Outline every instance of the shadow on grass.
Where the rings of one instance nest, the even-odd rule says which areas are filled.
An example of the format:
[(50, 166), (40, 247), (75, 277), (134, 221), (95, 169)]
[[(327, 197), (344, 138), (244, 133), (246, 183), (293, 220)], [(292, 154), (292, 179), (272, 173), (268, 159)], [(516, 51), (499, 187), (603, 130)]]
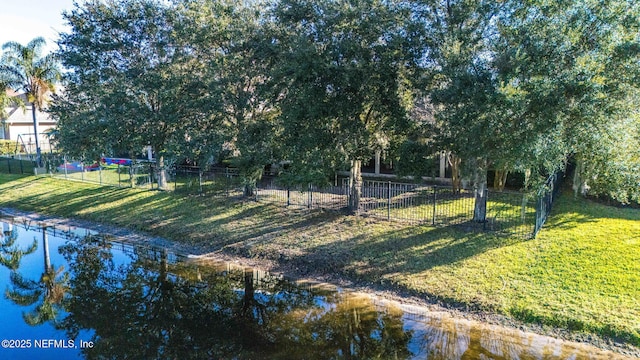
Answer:
[[(182, 195), (165, 192), (110, 188), (97, 186), (66, 187), (48, 190), (51, 180), (54, 187), (66, 183), (61, 180), (35, 179), (9, 186), (14, 193), (22, 193), (14, 200), (4, 200), (1, 205), (26, 210), (103, 222), (164, 236), (176, 241), (200, 246), (209, 251), (217, 250), (230, 246), (242, 254), (260, 255), (257, 246), (268, 244), (277, 251), (280, 246), (283, 251), (297, 247), (297, 255), (288, 259), (307, 271), (336, 271), (353, 274), (379, 272), (379, 276), (395, 272), (420, 272), (435, 266), (456, 262), (494, 248), (510, 244), (518, 240), (446, 227), (437, 228), (380, 222), (372, 222), (376, 225), (362, 224), (371, 220), (358, 218), (355, 225), (349, 223), (355, 218), (334, 212), (285, 209), (281, 206), (229, 198)], [(301, 237), (318, 237), (317, 241), (300, 242)], [(264, 256), (280, 259), (279, 254), (264, 254)]]
[[(11, 207), (15, 207), (23, 209), (55, 214), (61, 216), (76, 216), (95, 207), (125, 199), (134, 195), (115, 189), (111, 190), (99, 189), (82, 189), (78, 190), (67, 190), (63, 192), (48, 192), (44, 191), (29, 195), (21, 196), (15, 199), (4, 200), (3, 205)], [(12, 189), (18, 191), (22, 186)]]
[(364, 233), (340, 242), (317, 246), (306, 255), (296, 260), (298, 267), (306, 266), (311, 271), (334, 272), (375, 281), (397, 273), (412, 274), (420, 273), (435, 267), (452, 264), (496, 248), (513, 244), (524, 240), (516, 238), (500, 237), (485, 233), (467, 232), (455, 227), (434, 228), (424, 226), (398, 229), (375, 234)]
[[(292, 212), (274, 205), (253, 202), (231, 197), (207, 197), (175, 194), (168, 192), (113, 188), (54, 180), (34, 178), (28, 181), (20, 181), (5, 187), (6, 193), (0, 202), (1, 206), (65, 217), (71, 217), (110, 224), (165, 237), (178, 242), (199, 247), (203, 251), (215, 251), (229, 245), (237, 245), (239, 249), (267, 241), (275, 236), (297, 229), (310, 227), (329, 218), (339, 216), (305, 211)], [(65, 184), (74, 184), (65, 188)]]
[[(39, 180), (31, 175), (24, 174), (26, 175), (4, 174), (0, 174), (0, 190), (8, 191), (21, 188), (25, 186), (24, 184), (31, 183), (38, 181)], [(11, 185), (7, 185), (7, 183), (12, 183)], [(28, 180), (24, 180), (25, 178), (29, 178)], [(12, 184), (17, 181), (18, 183)]]
[(569, 229), (574, 228), (582, 224), (593, 223), (601, 219), (623, 220), (640, 221), (640, 209), (615, 207), (582, 198), (577, 198), (570, 192), (566, 191), (557, 199), (549, 217), (543, 228), (550, 228)]
[[(320, 274), (339, 275), (369, 283), (379, 284), (400, 274), (419, 274), (433, 268), (457, 263), (494, 249), (526, 241), (515, 237), (503, 237), (489, 233), (467, 232), (455, 227), (433, 227), (390, 223), (331, 212), (287, 209), (282, 206), (241, 200), (236, 198), (181, 195), (168, 192), (122, 189), (81, 184), (43, 178), (17, 178), (10, 183), (0, 184), (0, 206), (10, 207), (52, 215), (90, 220), (147, 232), (181, 243), (195, 246), (203, 252), (222, 250), (235, 255), (264, 257), (278, 262), (302, 275)], [(574, 223), (594, 221), (599, 217), (615, 216), (623, 219), (640, 220), (640, 211), (614, 208), (610, 213), (607, 206), (596, 204), (597, 211), (586, 208), (583, 202), (564, 195), (558, 201), (547, 226), (570, 226)], [(414, 291), (407, 285), (389, 284), (385, 282), (384, 287), (410, 293)], [(434, 298), (458, 307), (475, 306), (472, 304), (457, 304), (455, 299)], [(526, 312), (515, 315), (526, 320)], [(425, 297), (431, 294), (418, 294)]]

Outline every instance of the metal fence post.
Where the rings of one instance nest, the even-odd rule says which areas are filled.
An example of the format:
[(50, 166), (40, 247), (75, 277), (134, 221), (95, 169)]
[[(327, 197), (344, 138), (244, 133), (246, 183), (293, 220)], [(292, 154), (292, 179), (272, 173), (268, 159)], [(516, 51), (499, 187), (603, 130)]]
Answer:
[(100, 185), (104, 184), (102, 182), (102, 170), (100, 164), (98, 164), (99, 178)]
[(63, 158), (63, 165), (64, 169), (65, 181), (67, 178), (67, 165), (66, 154)]
[(312, 193), (312, 185), (310, 184), (308, 184), (308, 208), (311, 209), (312, 207), (313, 196)]
[(291, 189), (287, 188), (287, 206), (290, 206), (290, 190)]
[(542, 207), (543, 202), (542, 195), (542, 191), (539, 191), (536, 198), (536, 202), (535, 223), (533, 237), (535, 238), (542, 225), (543, 210)]
[(228, 168), (225, 167), (225, 179), (226, 177), (225, 185), (227, 197), (229, 197), (229, 179)]
[(179, 190), (177, 188), (177, 166), (174, 171), (174, 191), (175, 191)]
[(118, 181), (118, 186), (121, 187), (121, 177), (120, 164), (117, 164)]
[(390, 221), (391, 214), (391, 192), (392, 184), (390, 180), (388, 183), (387, 206), (387, 220)]
[(487, 221), (487, 216), (489, 209), (488, 210), (489, 202), (489, 191), (487, 186), (485, 186), (485, 197), (486, 197), (484, 205), (485, 209), (484, 222), (483, 220), (482, 225), (483, 231), (486, 231), (487, 227), (488, 219)]
[(433, 186), (433, 208), (432, 221), (432, 225), (434, 225), (435, 227), (436, 221), (437, 202), (437, 186)]
[(84, 170), (85, 172), (84, 166), (84, 162), (82, 161), (80, 162), (81, 172), (81, 181), (84, 182)]
[(7, 159), (7, 163), (9, 175), (10, 174), (12, 173), (11, 168), (11, 164), (10, 159), (9, 157), (5, 158)]
[(24, 174), (23, 163), (23, 161), (21, 160), (19, 160), (20, 168), (20, 173), (23, 174)]

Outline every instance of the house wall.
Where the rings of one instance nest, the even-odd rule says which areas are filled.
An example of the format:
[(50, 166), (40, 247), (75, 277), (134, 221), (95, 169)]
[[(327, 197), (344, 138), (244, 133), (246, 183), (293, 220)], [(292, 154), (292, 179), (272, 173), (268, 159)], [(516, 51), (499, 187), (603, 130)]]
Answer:
[[(33, 125), (15, 124), (9, 126), (9, 134), (5, 134), (4, 140), (5, 139), (17, 141), (24, 146), (27, 153), (35, 153), (36, 151), (35, 139)], [(46, 152), (50, 151), (51, 147), (48, 136), (41, 132), (48, 129), (52, 126), (47, 127), (43, 129), (44, 125), (40, 124), (38, 129), (40, 133), (38, 139), (41, 151)]]
[[(381, 157), (378, 152), (367, 164), (368, 166), (360, 172), (364, 178), (371, 178), (395, 180), (399, 178), (398, 177), (391, 168), (384, 169), (387, 171), (381, 171), (382, 166)], [(445, 152), (441, 152), (436, 155), (438, 156), (437, 163), (437, 173), (432, 177), (428, 177), (426, 176), (422, 178), (424, 180), (442, 184), (450, 184), (451, 182), (450, 166), (447, 161)], [(343, 176), (348, 176), (351, 174), (347, 171), (338, 171), (337, 174)], [(405, 178), (413, 178), (413, 176), (409, 176)]]
[[(0, 139), (17, 141), (24, 146), (28, 153), (36, 153), (36, 148), (31, 105), (27, 105), (24, 111), (18, 107), (12, 107), (5, 109), (9, 116), (5, 119), (0, 119), (4, 126), (0, 126)], [(38, 139), (40, 147), (43, 152), (47, 152), (52, 150), (49, 138), (44, 132), (55, 127), (57, 123), (50, 118), (48, 114), (37, 110), (36, 115), (38, 122)]]

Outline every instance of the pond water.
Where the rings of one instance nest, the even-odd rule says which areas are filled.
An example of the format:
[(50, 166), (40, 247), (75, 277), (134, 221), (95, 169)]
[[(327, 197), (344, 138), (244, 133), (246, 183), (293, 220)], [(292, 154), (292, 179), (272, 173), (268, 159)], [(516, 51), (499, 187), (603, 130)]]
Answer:
[(159, 249), (135, 245), (82, 229), (51, 227), (23, 221), (12, 222), (4, 220), (0, 237), (0, 288), (5, 290), (0, 299), (2, 314), (0, 359), (60, 359), (83, 358), (148, 359), (507, 359), (609, 359), (622, 357), (596, 348), (514, 330), (454, 318), (445, 313), (429, 312), (339, 290), (294, 283), (278, 276), (252, 269), (235, 268), (231, 265), (199, 261)]

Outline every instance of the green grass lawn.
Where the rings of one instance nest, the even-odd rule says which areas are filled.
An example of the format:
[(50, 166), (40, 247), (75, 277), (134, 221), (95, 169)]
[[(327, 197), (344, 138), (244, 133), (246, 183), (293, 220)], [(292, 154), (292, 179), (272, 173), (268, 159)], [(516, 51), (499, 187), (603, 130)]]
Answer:
[(163, 192), (108, 187), (49, 178), (0, 174), (0, 206), (58, 216), (86, 219), (144, 231), (199, 248), (203, 251), (221, 251), (234, 255), (270, 259), (296, 271), (300, 275), (333, 274), (365, 283), (371, 283), (390, 289), (404, 291), (461, 307), (496, 312), (525, 321), (596, 334), (640, 347), (640, 210), (612, 208), (565, 194), (559, 198), (543, 230), (536, 239), (497, 236), (489, 233), (465, 232), (457, 228), (420, 226), (383, 221), (317, 210), (288, 209), (283, 206), (214, 196), (194, 196)]
[(99, 170), (89, 171), (67, 171), (56, 169), (53, 176), (62, 179), (81, 181), (90, 182), (98, 184), (125, 187), (131, 187), (132, 180), (136, 187), (147, 188), (151, 188), (149, 173), (134, 174), (132, 179), (128, 167), (119, 167), (113, 165), (111, 166), (104, 167)]
[[(129, 167), (113, 165), (108, 166), (102, 166), (100, 170), (86, 171), (66, 171), (57, 169), (53, 172), (52, 176), (60, 179), (71, 180), (121, 187), (132, 187), (132, 182), (135, 187), (143, 189), (151, 189), (156, 188), (155, 179), (150, 173), (149, 168), (137, 167), (131, 175)], [(235, 187), (238, 183), (238, 179), (225, 179), (221, 177), (214, 180), (207, 178), (203, 178), (201, 185), (197, 174), (178, 174), (178, 176), (169, 175), (168, 190), (194, 194), (217, 192), (223, 192), (229, 188)], [(3, 170), (3, 162), (0, 160), (0, 172), (7, 173), (6, 168), (6, 163)], [(19, 173), (14, 167), (12, 173)], [(31, 167), (29, 170), (32, 175), (33, 172)]]

